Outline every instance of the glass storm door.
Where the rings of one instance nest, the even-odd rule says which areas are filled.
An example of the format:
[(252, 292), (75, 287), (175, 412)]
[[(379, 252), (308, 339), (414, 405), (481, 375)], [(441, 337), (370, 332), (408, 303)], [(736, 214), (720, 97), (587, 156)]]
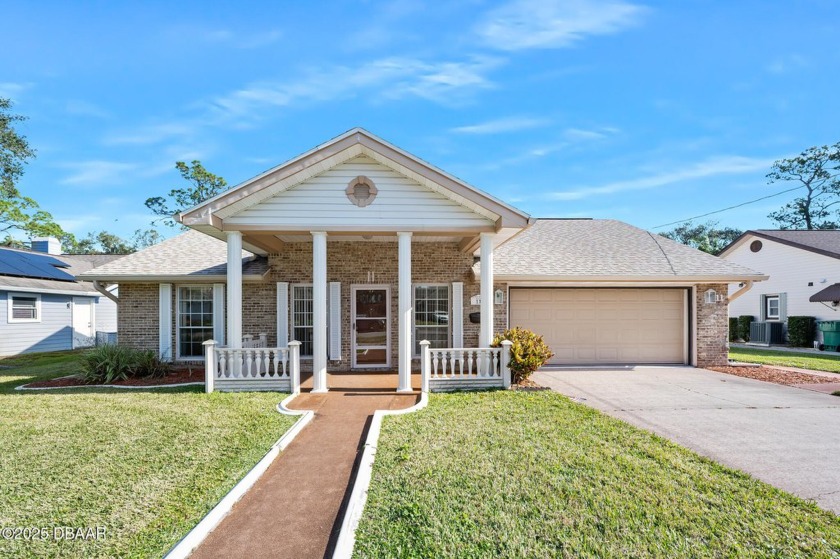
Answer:
[(390, 291), (388, 286), (352, 286), (352, 368), (377, 368), (388, 367), (390, 363)]

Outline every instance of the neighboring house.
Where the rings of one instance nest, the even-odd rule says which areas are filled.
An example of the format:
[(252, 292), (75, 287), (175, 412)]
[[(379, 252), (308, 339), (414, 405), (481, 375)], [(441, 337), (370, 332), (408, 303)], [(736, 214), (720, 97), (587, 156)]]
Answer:
[[(833, 302), (835, 296), (830, 293), (832, 286), (835, 292), (840, 291), (840, 254), (840, 230), (750, 230), (740, 236), (721, 252), (720, 257), (730, 262), (761, 271), (769, 275), (769, 280), (755, 287), (730, 305), (730, 316), (753, 315), (757, 322), (780, 323), (785, 332), (787, 316), (812, 316), (819, 320), (840, 320), (840, 306)], [(731, 290), (739, 289), (737, 285), (732, 285)], [(827, 293), (827, 297), (821, 297), (821, 293)]]
[(176, 216), (181, 223), (194, 230), (85, 273), (81, 277), (120, 284), (119, 336), (122, 344), (154, 349), (174, 361), (201, 360), (205, 354), (201, 342), (212, 338), (226, 346), (242, 347), (243, 336), (264, 333), (270, 346), (284, 349), (291, 339), (302, 342), (303, 367), (314, 371), (314, 390), (326, 390), (326, 370), (398, 370), (400, 389), (407, 390), (413, 361), (420, 355), (420, 340), (429, 340), (433, 348), (452, 348), (450, 355), (463, 355), (462, 348), (489, 348), (494, 335), (511, 326), (522, 326), (543, 334), (556, 355), (552, 364), (605, 364), (674, 363), (706, 366), (727, 364), (727, 305), (723, 296), (729, 283), (765, 279), (753, 271), (617, 221), (535, 219), (363, 130), (357, 128)]
[[(0, 344), (0, 357), (31, 352), (65, 350), (95, 345), (97, 335), (109, 334), (114, 337), (117, 329), (117, 308), (116, 303), (96, 290), (92, 282), (76, 280), (75, 275), (116, 259), (120, 255), (60, 255), (60, 246), (56, 239), (36, 239), (32, 244), (34, 250), (0, 248)], [(116, 297), (116, 286), (111, 286), (108, 291)]]

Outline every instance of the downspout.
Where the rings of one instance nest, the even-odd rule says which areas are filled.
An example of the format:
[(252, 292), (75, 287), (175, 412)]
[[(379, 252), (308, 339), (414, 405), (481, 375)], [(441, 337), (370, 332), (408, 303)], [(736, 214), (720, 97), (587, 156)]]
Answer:
[(744, 294), (752, 288), (754, 282), (751, 280), (747, 280), (742, 288), (737, 291), (731, 295), (727, 297), (726, 302), (730, 303), (738, 298)]
[(96, 280), (94, 280), (93, 285), (96, 290), (117, 304), (119, 304), (119, 298), (112, 293), (108, 291), (105, 287)]

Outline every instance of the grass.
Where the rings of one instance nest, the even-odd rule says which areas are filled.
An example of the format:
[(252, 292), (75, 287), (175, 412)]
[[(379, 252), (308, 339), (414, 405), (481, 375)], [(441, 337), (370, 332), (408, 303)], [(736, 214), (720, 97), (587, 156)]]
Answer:
[(24, 393), (12, 389), (20, 384), (79, 372), (79, 352), (26, 355), (1, 361), (0, 377), (0, 527), (46, 527), (51, 535), (53, 527), (105, 527), (105, 539), (93, 541), (15, 540), (0, 538), (0, 557), (162, 557), (263, 455), (295, 420), (274, 411), (281, 397), (276, 393), (216, 393), (206, 396), (199, 387), (148, 390), (68, 389)]
[(771, 365), (786, 366), (826, 372), (840, 373), (840, 354), (822, 353), (818, 354), (768, 350), (748, 348), (732, 347), (729, 354), (730, 358), (738, 361)]
[(385, 418), (367, 503), (357, 534), (355, 557), (835, 557), (840, 553), (840, 518), (809, 503), (707, 459), (656, 436), (550, 392), (493, 392), (433, 395), (429, 407), (419, 413)]

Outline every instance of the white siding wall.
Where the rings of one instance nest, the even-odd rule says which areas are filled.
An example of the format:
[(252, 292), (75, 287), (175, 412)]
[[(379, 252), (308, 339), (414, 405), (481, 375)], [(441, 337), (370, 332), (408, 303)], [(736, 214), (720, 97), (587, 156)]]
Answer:
[[(402, 226), (435, 228), (458, 227), (478, 227), (492, 225), (492, 221), (407, 178), (366, 156), (361, 155), (224, 220), (226, 224), (239, 225), (275, 224), (315, 230), (320, 227), (339, 226)], [(345, 191), (350, 181), (360, 175), (370, 178), (378, 190), (375, 200), (367, 207), (357, 207), (348, 200)]]
[[(753, 315), (758, 318), (761, 313), (761, 295), (768, 294), (787, 293), (787, 316), (813, 316), (820, 320), (840, 320), (840, 310), (833, 311), (819, 303), (808, 302), (810, 296), (832, 284), (840, 282), (840, 260), (793, 247), (762, 238), (763, 248), (757, 253), (751, 252), (749, 246), (754, 238), (751, 238), (724, 258), (770, 276), (769, 280), (755, 283), (752, 289), (729, 305), (729, 316)], [(730, 285), (730, 293), (737, 291), (738, 285)], [(813, 282), (813, 286), (808, 286), (808, 282)]]
[(71, 297), (64, 295), (41, 294), (41, 321), (36, 323), (8, 323), (8, 296), (7, 291), (0, 291), (0, 356), (14, 355), (22, 353), (45, 351), (67, 350), (72, 348), (72, 310), (69, 305)]
[[(98, 299), (95, 310), (96, 331), (100, 332), (117, 333), (117, 316), (118, 308), (117, 304), (110, 299), (101, 295)], [(119, 295), (116, 289), (113, 291), (114, 295)]]

